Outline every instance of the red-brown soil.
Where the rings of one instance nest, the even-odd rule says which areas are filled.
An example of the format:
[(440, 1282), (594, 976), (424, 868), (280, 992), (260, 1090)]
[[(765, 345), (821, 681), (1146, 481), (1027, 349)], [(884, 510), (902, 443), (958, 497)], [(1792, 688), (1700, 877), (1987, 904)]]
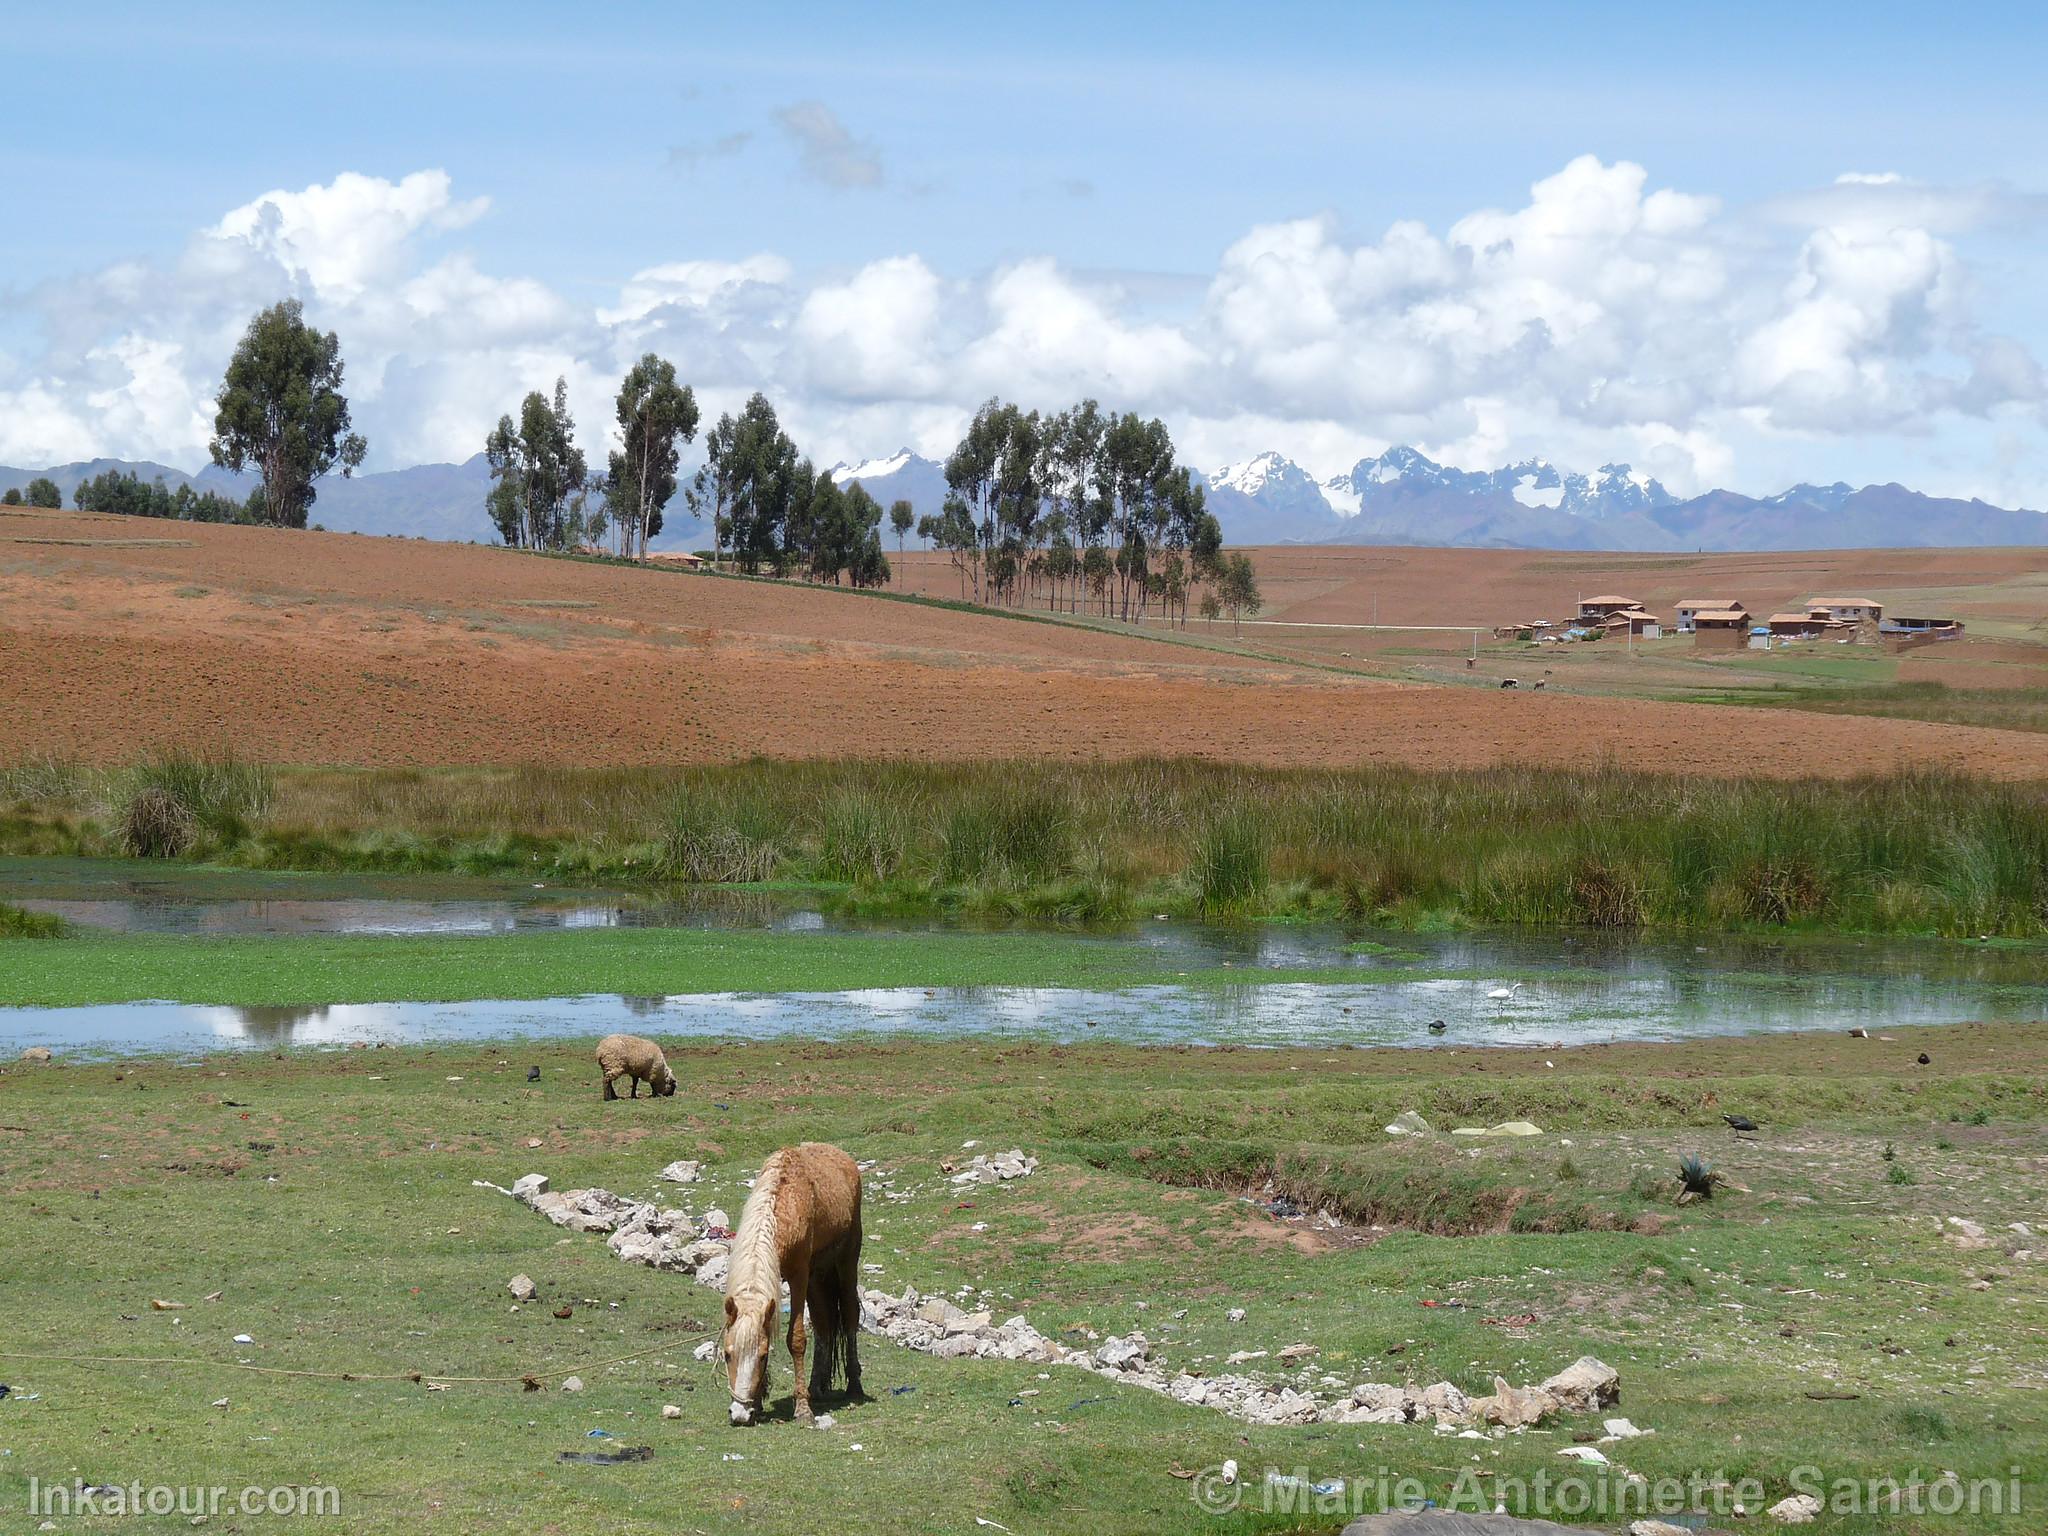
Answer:
[[(1618, 698), (1410, 686), (1138, 636), (880, 600), (863, 594), (553, 559), (478, 547), (10, 509), (0, 520), (0, 759), (45, 752), (104, 761), (130, 759), (152, 746), (223, 747), (266, 761), (376, 764), (713, 762), (750, 757), (1067, 758), (1196, 755), (1263, 764), (1620, 762), (1717, 774), (1828, 775), (1933, 764), (2000, 777), (2048, 775), (2048, 735)], [(1593, 569), (1548, 571), (1543, 563), (1586, 558), (1483, 551), (1365, 551), (1381, 597), (1417, 624), (1465, 583), (1474, 619), (1549, 607), (1591, 579), (1660, 602), (1664, 588)], [(1324, 554), (1264, 553), (1269, 588), (1290, 616), (1339, 601)], [(1940, 554), (1953, 585), (2017, 578), (2012, 552)], [(1860, 584), (1849, 567), (1824, 585)]]

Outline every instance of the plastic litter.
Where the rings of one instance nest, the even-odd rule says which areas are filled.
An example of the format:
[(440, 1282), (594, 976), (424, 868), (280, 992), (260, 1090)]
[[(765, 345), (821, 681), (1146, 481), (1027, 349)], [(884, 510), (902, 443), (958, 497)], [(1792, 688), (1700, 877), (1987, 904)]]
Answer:
[(561, 1452), (558, 1456), (558, 1462), (588, 1465), (617, 1465), (629, 1463), (652, 1461), (654, 1453), (651, 1447), (641, 1446), (625, 1448), (616, 1452)]

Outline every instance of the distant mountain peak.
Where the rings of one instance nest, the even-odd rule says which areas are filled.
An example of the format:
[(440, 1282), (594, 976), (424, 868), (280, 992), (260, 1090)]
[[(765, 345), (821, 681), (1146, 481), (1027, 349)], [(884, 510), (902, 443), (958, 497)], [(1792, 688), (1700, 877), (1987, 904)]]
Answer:
[(933, 461), (922, 460), (906, 446), (886, 458), (866, 460), (856, 464), (842, 463), (833, 467), (829, 473), (834, 482), (842, 485), (856, 480), (867, 481), (879, 479), (896, 474), (910, 467), (914, 461), (929, 464)]

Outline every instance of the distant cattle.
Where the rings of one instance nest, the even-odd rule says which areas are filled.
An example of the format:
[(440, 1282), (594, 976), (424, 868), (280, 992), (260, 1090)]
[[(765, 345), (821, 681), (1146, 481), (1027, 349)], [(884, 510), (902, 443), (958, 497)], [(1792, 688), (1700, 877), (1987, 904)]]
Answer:
[(1503, 678), (1500, 683), (1501, 689), (1514, 689), (1519, 686), (1518, 679), (1511, 678)]

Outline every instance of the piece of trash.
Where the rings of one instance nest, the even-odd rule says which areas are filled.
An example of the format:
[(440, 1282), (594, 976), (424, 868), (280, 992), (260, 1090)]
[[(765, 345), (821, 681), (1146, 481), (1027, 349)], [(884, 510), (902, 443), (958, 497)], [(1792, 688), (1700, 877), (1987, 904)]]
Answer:
[(697, 1345), (693, 1351), (693, 1358), (699, 1361), (710, 1361), (716, 1357), (717, 1345), (715, 1341), (707, 1339)]
[(224, 1293), (221, 1291), (217, 1290), (209, 1293), (202, 1298), (205, 1302), (216, 1302), (220, 1300)]
[(152, 1299), (150, 1305), (153, 1311), (170, 1311), (183, 1309), (185, 1304), (178, 1301), (159, 1299)]
[(239, 1334), (233, 1336), (233, 1342), (243, 1345), (251, 1345), (255, 1342), (252, 1336), (245, 1333)]
[(613, 1439), (617, 1438), (613, 1433), (599, 1428), (595, 1428), (587, 1433), (587, 1438), (596, 1439)]
[(223, 1397), (214, 1401), (209, 1405), (215, 1408), (227, 1408), (230, 1404), (230, 1399), (227, 1397)]
[(828, 1430), (834, 1427), (836, 1421), (830, 1413), (816, 1415), (812, 1422), (812, 1427), (818, 1430)]
[(616, 1452), (561, 1452), (558, 1456), (558, 1462), (591, 1465), (617, 1465), (629, 1463), (652, 1461), (654, 1453), (651, 1447), (642, 1446), (626, 1448)]
[(428, 1383), (425, 1390), (429, 1392), (446, 1392), (452, 1389), (448, 1383)]
[(724, 1462), (741, 1462), (745, 1460), (744, 1454), (739, 1453), (723, 1453), (720, 1459)]
[(984, 1517), (976, 1516), (974, 1521), (978, 1527), (990, 1528), (1000, 1531), (1009, 1532), (1011, 1528)]
[(900, 1396), (915, 1392), (919, 1389), (913, 1385), (898, 1385), (887, 1388), (891, 1396)]
[(1598, 1465), (1608, 1465), (1608, 1459), (1601, 1451), (1589, 1446), (1571, 1446), (1558, 1449), (1557, 1455), (1570, 1457), (1587, 1464)]
[(1226, 1486), (1235, 1485), (1238, 1479), (1239, 1473), (1238, 1463), (1233, 1459), (1226, 1459), (1220, 1470), (1220, 1482)]

